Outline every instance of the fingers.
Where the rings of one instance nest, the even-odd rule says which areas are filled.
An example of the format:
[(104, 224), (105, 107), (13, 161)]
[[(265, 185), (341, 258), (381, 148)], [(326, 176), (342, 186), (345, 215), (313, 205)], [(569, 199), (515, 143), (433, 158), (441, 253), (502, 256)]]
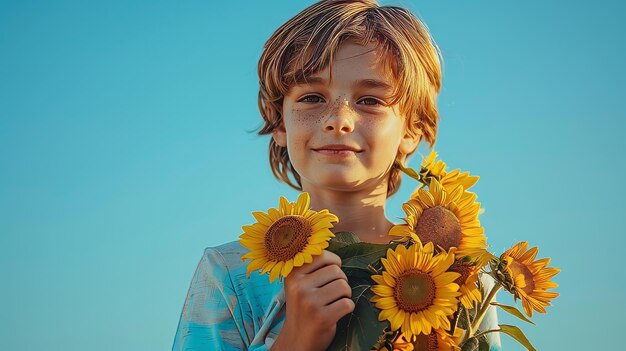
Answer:
[(349, 313), (354, 312), (355, 304), (351, 299), (347, 298), (342, 298), (327, 306), (325, 312), (329, 314), (330, 317), (334, 320), (338, 320)]
[(300, 267), (293, 268), (292, 274), (297, 275), (308, 274), (315, 271), (324, 266), (330, 265), (334, 265), (341, 266), (341, 260), (338, 255), (326, 250), (323, 250), (321, 255), (313, 257), (313, 261)]
[(345, 273), (341, 269), (341, 258), (334, 253), (324, 250), (321, 255), (315, 256), (312, 261), (294, 269), (285, 279), (285, 287), (287, 311), (286, 323), (300, 325), (300, 329), (305, 325), (307, 330), (314, 330), (318, 338), (321, 332), (328, 332), (327, 327), (336, 325), (337, 321), (347, 314), (353, 311), (355, 307), (354, 303), (351, 299), (352, 291)]
[(328, 265), (321, 268), (301, 278), (301, 282), (307, 286), (315, 288), (320, 288), (325, 285), (333, 281), (338, 279), (348, 281), (347, 277), (338, 265), (331, 264), (333, 265)]
[(340, 299), (345, 298), (351, 299), (352, 295), (352, 290), (347, 281), (342, 279), (337, 279), (325, 285), (321, 289), (320, 287), (316, 293), (317, 297), (318, 295), (319, 302), (325, 306), (330, 305)]

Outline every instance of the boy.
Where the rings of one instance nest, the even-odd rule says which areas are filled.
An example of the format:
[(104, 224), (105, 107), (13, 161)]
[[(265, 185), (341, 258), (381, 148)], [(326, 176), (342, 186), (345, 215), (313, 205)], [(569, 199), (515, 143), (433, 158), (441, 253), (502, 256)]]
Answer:
[[(312, 5), (278, 28), (267, 42), (259, 63), (259, 107), (265, 123), (259, 134), (270, 135), (270, 164), (274, 175), (294, 188), (310, 193), (312, 210), (327, 209), (341, 219), (332, 230), (353, 232), (364, 242), (387, 243), (392, 239), (387, 234), (393, 223), (385, 217), (385, 200), (398, 190), (402, 178), (397, 163), (404, 164), (423, 138), (432, 146), (435, 141), (438, 117), (436, 98), (441, 86), (441, 70), (438, 50), (425, 26), (407, 10), (396, 7), (381, 7), (371, 0), (356, 1), (328, 0)], [(214, 248), (207, 248), (191, 283), (174, 343), (174, 350), (325, 350), (334, 337), (337, 321), (354, 309), (349, 286), (338, 256), (325, 250), (310, 263), (294, 269), (284, 282), (269, 283), (267, 277), (254, 273), (248, 278), (240, 256), (247, 252), (237, 241)]]

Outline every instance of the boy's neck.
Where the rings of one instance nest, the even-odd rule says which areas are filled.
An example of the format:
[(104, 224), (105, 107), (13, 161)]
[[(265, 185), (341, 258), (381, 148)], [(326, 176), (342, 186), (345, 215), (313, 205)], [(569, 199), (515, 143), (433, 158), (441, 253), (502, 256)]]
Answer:
[(327, 209), (339, 218), (339, 222), (334, 224), (332, 231), (337, 232), (345, 231), (354, 233), (363, 242), (382, 244), (388, 243), (393, 237), (388, 236), (388, 232), (394, 224), (385, 217), (386, 192), (377, 191), (369, 192), (352, 192), (322, 191), (316, 189), (309, 192), (311, 200), (311, 209), (318, 211), (323, 209)]

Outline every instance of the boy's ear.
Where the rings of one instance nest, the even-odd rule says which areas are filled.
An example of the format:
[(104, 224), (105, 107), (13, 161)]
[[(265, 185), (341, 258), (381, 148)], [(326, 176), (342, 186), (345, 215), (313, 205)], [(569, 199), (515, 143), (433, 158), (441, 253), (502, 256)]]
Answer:
[(417, 135), (413, 136), (412, 136), (407, 133), (408, 134), (405, 134), (400, 143), (399, 148), (399, 152), (402, 154), (406, 155), (411, 153), (415, 151), (420, 142), (422, 137), (421, 133)]
[(275, 143), (282, 147), (286, 147), (287, 146), (286, 135), (286, 131), (283, 123), (282, 120), (280, 126), (275, 129), (272, 133), (272, 138), (274, 139)]

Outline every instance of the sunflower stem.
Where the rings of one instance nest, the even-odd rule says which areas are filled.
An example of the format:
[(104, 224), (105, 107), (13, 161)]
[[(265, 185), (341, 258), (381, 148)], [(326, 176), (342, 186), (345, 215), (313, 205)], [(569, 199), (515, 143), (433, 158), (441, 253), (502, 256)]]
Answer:
[(469, 311), (467, 308), (463, 307), (464, 312), (465, 310), (467, 321), (467, 328), (468, 326), (467, 334), (471, 336), (472, 334), (473, 336), (473, 329), (472, 325)]
[(458, 325), (460, 317), (460, 310), (457, 310), (454, 314), (453, 322), (451, 324), (450, 334), (453, 336)]
[(500, 328), (496, 329), (493, 329), (478, 333), (473, 337), (478, 338), (489, 333), (500, 332), (503, 330)]
[[(491, 302), (495, 296), (502, 286), (499, 282), (496, 282), (490, 291), (486, 299), (484, 300), (482, 305), (475, 318), (473, 323), (471, 323), (471, 330), (476, 331), (482, 320), (486, 314)], [(473, 336), (468, 332), (469, 337)]]
[(404, 167), (400, 162), (396, 162), (395, 165), (405, 174), (421, 183), (426, 184), (423, 178), (420, 173), (409, 167)]

